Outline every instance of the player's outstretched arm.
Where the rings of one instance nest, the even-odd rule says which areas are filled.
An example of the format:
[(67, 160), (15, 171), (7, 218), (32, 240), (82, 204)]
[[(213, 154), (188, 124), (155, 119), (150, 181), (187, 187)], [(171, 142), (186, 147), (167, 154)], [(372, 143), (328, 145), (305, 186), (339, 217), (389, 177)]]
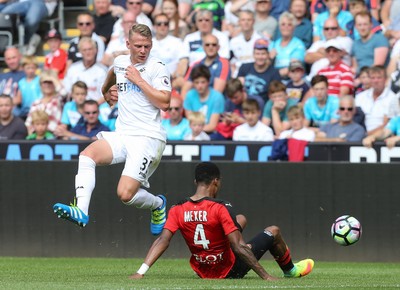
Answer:
[(244, 262), (259, 275), (262, 279), (267, 280), (278, 280), (278, 278), (270, 275), (266, 271), (258, 261), (251, 250), (249, 246), (244, 243), (241, 233), (237, 230), (227, 235), (231, 245), (231, 247), (235, 254), (241, 258), (243, 262)]
[(171, 92), (163, 90), (159, 90), (154, 88), (142, 78), (138, 70), (133, 66), (131, 65), (127, 67), (125, 76), (129, 81), (137, 85), (148, 98), (153, 105), (158, 108), (164, 111), (168, 110), (170, 104)]
[(172, 239), (173, 233), (167, 229), (163, 229), (163, 230), (161, 234), (153, 243), (151, 247), (148, 252), (143, 264), (137, 272), (133, 274), (128, 278), (132, 279), (139, 279), (143, 278), (148, 269), (153, 265), (164, 252), (168, 247), (171, 239)]

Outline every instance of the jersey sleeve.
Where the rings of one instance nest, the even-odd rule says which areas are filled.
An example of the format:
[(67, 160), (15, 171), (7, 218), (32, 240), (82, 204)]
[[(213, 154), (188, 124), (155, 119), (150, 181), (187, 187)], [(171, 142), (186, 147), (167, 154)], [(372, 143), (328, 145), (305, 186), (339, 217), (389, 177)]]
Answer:
[(237, 224), (236, 220), (229, 211), (227, 206), (221, 206), (220, 210), (219, 211), (219, 216), (222, 227), (224, 231), (225, 235), (229, 235), (231, 233), (236, 230), (241, 230), (241, 227)]
[(173, 233), (174, 233), (179, 229), (178, 218), (178, 209), (175, 205), (175, 207), (172, 207), (168, 213), (168, 215), (166, 223), (164, 227), (164, 229), (167, 229)]
[(161, 62), (157, 62), (153, 71), (154, 73), (152, 80), (152, 85), (155, 89), (159, 90), (168, 91), (170, 92), (172, 89), (171, 87), (170, 74), (166, 66)]

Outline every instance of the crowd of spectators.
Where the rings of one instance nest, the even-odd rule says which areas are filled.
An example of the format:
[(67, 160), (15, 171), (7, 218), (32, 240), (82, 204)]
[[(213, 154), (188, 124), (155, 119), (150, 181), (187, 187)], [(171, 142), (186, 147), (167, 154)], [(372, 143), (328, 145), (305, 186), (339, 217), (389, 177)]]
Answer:
[[(169, 140), (207, 140), (272, 141), (284, 138), (296, 138), (310, 142), (362, 142), (368, 147), (376, 140), (390, 138), (398, 134), (397, 124), (400, 113), (400, 16), (393, 11), (400, 11), (400, 0), (226, 0), (93, 0), (93, 11), (80, 12), (75, 19), (80, 36), (64, 40), (62, 33), (54, 29), (47, 32), (43, 39), (48, 45), (44, 66), (36, 63), (29, 46), (40, 19), (51, 14), (56, 1), (0, 0), (0, 12), (9, 13), (18, 7), (23, 7), (20, 13), (26, 24), (25, 49), (9, 48), (4, 53), (6, 67), (0, 75), (0, 139), (92, 139), (99, 130), (115, 130), (114, 122), (118, 115), (118, 106), (111, 108), (105, 103), (100, 89), (109, 69), (118, 55), (129, 54), (126, 44), (130, 27), (136, 23), (147, 24), (153, 32), (153, 47), (151, 53), (162, 61), (170, 71), (173, 93), (170, 108), (163, 116), (163, 123)], [(62, 50), (62, 42), (68, 42), (68, 51)], [(389, 145), (394, 146), (400, 138), (392, 138)], [(33, 20), (31, 14), (34, 9), (38, 10)], [(25, 133), (20, 127), (24, 122), (26, 127)]]

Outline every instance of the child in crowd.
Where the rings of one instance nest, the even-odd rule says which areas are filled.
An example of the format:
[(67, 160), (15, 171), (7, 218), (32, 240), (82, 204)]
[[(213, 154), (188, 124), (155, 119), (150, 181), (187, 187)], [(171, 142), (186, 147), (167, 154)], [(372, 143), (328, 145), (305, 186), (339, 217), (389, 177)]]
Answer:
[(67, 55), (66, 51), (61, 48), (62, 41), (62, 37), (60, 33), (55, 29), (51, 29), (47, 34), (45, 38), (49, 47), (50, 52), (45, 57), (44, 69), (52, 69), (58, 74), (58, 78), (61, 80), (63, 79), (66, 72), (68, 55)]
[(29, 140), (50, 140), (55, 139), (55, 136), (48, 130), (49, 118), (48, 114), (45, 111), (41, 110), (35, 110), (37, 111), (32, 112), (32, 119), (33, 133), (27, 136), (26, 139)]
[(263, 111), (262, 122), (273, 129), (275, 135), (279, 136), (281, 132), (290, 128), (290, 125), (287, 119), (287, 112), (289, 108), (297, 104), (297, 101), (288, 97), (286, 90), (286, 86), (280, 81), (273, 80), (269, 85), (268, 90), (269, 99), (265, 106)]
[(83, 115), (83, 106), (87, 96), (88, 88), (85, 83), (81, 81), (78, 81), (73, 84), (71, 92), (72, 101), (67, 102), (64, 106), (61, 121), (62, 124), (59, 126), (64, 126), (66, 129), (73, 128), (78, 122)]
[(259, 119), (261, 114), (261, 110), (257, 101), (253, 99), (248, 99), (243, 102), (242, 108), (244, 117), (246, 121), (245, 123), (240, 125), (234, 129), (233, 136), (233, 141), (266, 141), (266, 142), (274, 140), (274, 135), (272, 129), (266, 125), (262, 123)]
[(191, 134), (185, 136), (183, 140), (198, 141), (208, 141), (211, 139), (210, 138), (207, 133), (206, 134), (203, 130), (205, 125), (205, 119), (204, 115), (200, 112), (193, 112), (189, 114), (188, 114), (187, 118), (189, 121), (191, 130), (192, 130)]
[(279, 139), (287, 139), (291, 138), (310, 142), (314, 141), (315, 137), (315, 132), (312, 130), (304, 126), (304, 121), (305, 119), (303, 110), (301, 106), (295, 105), (288, 109), (287, 115), (291, 128), (282, 132), (279, 137)]
[(298, 102), (304, 103), (306, 99), (309, 94), (310, 86), (304, 81), (305, 69), (302, 62), (296, 60), (291, 62), (289, 66), (289, 76), (290, 80), (286, 86), (286, 90), (288, 97), (297, 101)]
[(359, 82), (360, 82), (358, 86), (356, 87), (355, 94), (356, 95), (359, 93), (368, 89), (371, 87), (369, 73), (369, 67), (365, 66), (361, 68), (360, 71), (358, 78)]
[(16, 105), (15, 115), (20, 117), (25, 120), (29, 112), (31, 106), (34, 101), (40, 99), (42, 96), (40, 84), (40, 79), (36, 72), (38, 68), (38, 64), (35, 60), (34, 56), (25, 56), (22, 61), (22, 67), (25, 73), (25, 77), (24, 77), (18, 82), (18, 86), (19, 90), (14, 98), (14, 105)]

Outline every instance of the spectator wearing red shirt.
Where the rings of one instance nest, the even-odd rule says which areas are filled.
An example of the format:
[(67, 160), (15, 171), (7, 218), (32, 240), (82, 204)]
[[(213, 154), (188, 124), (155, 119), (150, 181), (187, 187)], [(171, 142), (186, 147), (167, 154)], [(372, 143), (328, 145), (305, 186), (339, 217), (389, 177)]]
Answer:
[(353, 90), (354, 86), (354, 76), (352, 72), (351, 73), (351, 68), (342, 61), (342, 57), (344, 53), (343, 49), (340, 43), (336, 40), (328, 40), (325, 45), (326, 56), (329, 61), (329, 65), (325, 68), (321, 69), (318, 74), (326, 76), (328, 80), (328, 95), (334, 95), (339, 97), (351, 94)]
[(45, 58), (44, 68), (53, 70), (57, 73), (60, 80), (64, 78), (66, 70), (68, 56), (66, 52), (61, 47), (62, 37), (60, 33), (55, 29), (51, 29), (46, 36), (46, 40), (50, 50), (50, 53), (47, 54)]

